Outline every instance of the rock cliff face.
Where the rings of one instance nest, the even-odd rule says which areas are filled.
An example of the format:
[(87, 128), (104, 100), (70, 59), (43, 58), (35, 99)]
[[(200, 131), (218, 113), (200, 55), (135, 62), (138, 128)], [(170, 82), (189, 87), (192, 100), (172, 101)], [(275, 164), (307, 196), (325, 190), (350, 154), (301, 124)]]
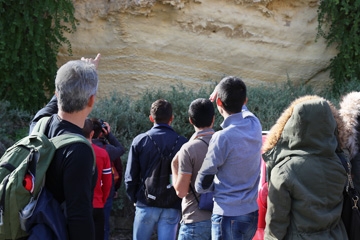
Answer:
[(167, 87), (181, 82), (184, 86), (194, 88), (218, 81), (225, 75), (233, 75), (241, 77), (249, 86), (257, 84), (271, 84), (289, 79), (298, 82), (304, 82), (322, 86), (329, 82), (328, 72), (324, 70), (336, 52), (334, 47), (328, 48), (321, 37), (316, 42), (318, 0), (313, 0), (113, 0), (74, 0), (76, 14), (79, 24), (76, 32), (68, 37), (72, 45), (73, 56), (69, 57), (63, 48), (58, 57), (59, 66), (70, 59), (78, 59), (83, 56), (94, 58), (99, 51), (103, 56), (99, 68), (100, 85), (99, 96), (103, 97), (112, 90), (135, 97), (147, 88)]

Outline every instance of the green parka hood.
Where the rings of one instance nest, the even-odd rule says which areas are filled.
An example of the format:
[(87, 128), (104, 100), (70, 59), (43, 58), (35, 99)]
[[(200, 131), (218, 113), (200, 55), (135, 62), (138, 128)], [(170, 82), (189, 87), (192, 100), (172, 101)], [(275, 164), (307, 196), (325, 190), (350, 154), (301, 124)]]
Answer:
[(271, 129), (264, 144), (264, 151), (263, 158), (266, 162), (268, 179), (268, 191), (265, 236), (265, 240), (280, 239), (307, 240), (320, 239), (347, 239), (346, 231), (341, 218), (341, 213), (343, 205), (343, 191), (346, 181), (346, 173), (335, 151), (343, 146), (338, 133), (342, 131), (343, 125), (337, 110), (329, 101), (317, 96), (304, 96), (294, 101), (283, 113)]
[(267, 168), (271, 171), (274, 166), (289, 156), (309, 154), (333, 157), (334, 151), (338, 146), (342, 149), (344, 145), (337, 133), (342, 131), (344, 125), (337, 109), (328, 101), (316, 95), (309, 95), (297, 99), (291, 103), (289, 107), (285, 110), (271, 129), (268, 134), (263, 146), (263, 157), (267, 164)]

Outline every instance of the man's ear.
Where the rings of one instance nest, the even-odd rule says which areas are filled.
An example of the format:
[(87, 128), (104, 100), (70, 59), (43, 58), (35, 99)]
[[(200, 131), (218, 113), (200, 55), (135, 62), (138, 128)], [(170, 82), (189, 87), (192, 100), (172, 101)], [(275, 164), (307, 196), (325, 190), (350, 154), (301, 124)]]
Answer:
[(248, 101), (248, 97), (246, 97), (244, 104), (245, 105), (246, 105)]
[(153, 117), (151, 116), (153, 115), (149, 115), (149, 118), (150, 122), (154, 123), (155, 121)]
[(90, 139), (92, 139), (94, 134), (94, 130), (93, 129), (90, 133)]
[(88, 106), (92, 108), (94, 106), (95, 102), (95, 95), (91, 95), (88, 101)]
[(189, 118), (190, 125), (191, 123), (193, 126), (193, 123), (190, 117)]
[(104, 135), (103, 131), (101, 131), (98, 136), (98, 138), (100, 138)]
[(174, 119), (174, 115), (172, 115), (168, 123), (168, 125), (170, 125)]
[(215, 122), (215, 114), (212, 119), (211, 128), (212, 128)]
[(216, 102), (217, 105), (222, 107), (223, 105), (223, 104), (220, 98), (218, 98), (217, 97)]

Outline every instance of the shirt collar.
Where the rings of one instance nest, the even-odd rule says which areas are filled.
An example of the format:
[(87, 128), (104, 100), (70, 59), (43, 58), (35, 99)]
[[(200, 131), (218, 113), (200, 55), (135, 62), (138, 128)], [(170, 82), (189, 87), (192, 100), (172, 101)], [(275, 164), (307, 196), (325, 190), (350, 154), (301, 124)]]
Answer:
[(222, 125), (220, 125), (223, 129), (227, 127), (236, 121), (242, 120), (243, 119), (243, 115), (242, 112), (240, 112), (238, 113), (232, 114), (225, 119), (221, 124)]
[(190, 140), (196, 139), (196, 138), (208, 135), (212, 135), (215, 131), (211, 128), (208, 128), (201, 130), (194, 133)]

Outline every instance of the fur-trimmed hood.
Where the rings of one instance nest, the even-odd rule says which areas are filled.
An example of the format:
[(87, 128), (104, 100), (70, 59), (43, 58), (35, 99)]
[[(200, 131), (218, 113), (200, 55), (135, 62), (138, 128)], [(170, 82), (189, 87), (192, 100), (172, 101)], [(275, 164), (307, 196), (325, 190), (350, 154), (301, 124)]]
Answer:
[(341, 221), (342, 206), (341, 202), (343, 190), (347, 179), (346, 172), (336, 152), (339, 146), (338, 130), (343, 127), (342, 120), (336, 108), (327, 100), (317, 96), (305, 96), (295, 100), (282, 114), (270, 131), (264, 145), (265, 152), (262, 157), (266, 163), (266, 172), (269, 185), (266, 220), (265, 238), (278, 239), (347, 239), (346, 231)]
[(359, 133), (360, 129), (359, 128), (360, 106), (360, 92), (350, 92), (342, 98), (340, 104), (340, 108), (339, 113), (343, 120), (344, 124), (344, 130), (341, 136), (345, 144), (345, 148), (349, 150), (350, 158), (352, 158), (358, 153), (359, 149), (359, 139), (360, 135)]
[(343, 138), (338, 135), (343, 132), (344, 126), (342, 119), (338, 111), (331, 102), (321, 97), (314, 95), (308, 95), (299, 98), (292, 102), (288, 108), (284, 111), (277, 121), (275, 125), (271, 128), (263, 145), (263, 158), (266, 162), (269, 173), (276, 164), (292, 156), (305, 156), (305, 155), (330, 158), (336, 158), (335, 148), (344, 148)]
[(321, 97), (314, 95), (307, 95), (297, 99), (292, 102), (288, 108), (284, 111), (275, 124), (271, 129), (268, 134), (263, 146), (263, 152), (267, 152), (274, 147), (280, 138), (286, 123), (287, 123), (293, 112), (295, 106), (304, 102), (312, 100), (322, 100), (327, 102), (329, 106), (337, 124), (337, 128), (339, 133), (338, 141), (342, 149), (345, 145), (343, 134), (344, 130), (344, 124), (338, 110), (336, 108), (331, 102)]

